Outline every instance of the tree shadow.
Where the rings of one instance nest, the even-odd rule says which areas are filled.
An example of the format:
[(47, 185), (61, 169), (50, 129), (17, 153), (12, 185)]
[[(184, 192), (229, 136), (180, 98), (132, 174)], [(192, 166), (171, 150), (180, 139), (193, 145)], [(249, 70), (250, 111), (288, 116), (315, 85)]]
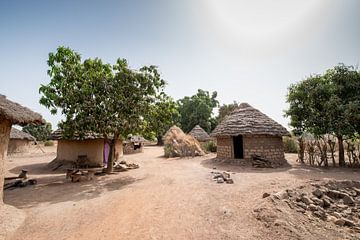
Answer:
[(49, 168), (47, 162), (43, 162), (45, 163), (37, 163), (25, 165), (18, 166), (13, 168), (9, 170), (9, 172), (17, 175), (18, 174), (24, 169), (27, 170), (29, 175), (36, 174), (36, 175), (49, 174), (63, 173), (65, 172), (64, 170), (54, 171)]
[(49, 176), (45, 176), (35, 179), (38, 181), (38, 185), (28, 186), (23, 188), (19, 188), (4, 191), (4, 202), (7, 204), (12, 205), (18, 208), (30, 208), (44, 203), (53, 204), (70, 201), (75, 202), (83, 200), (96, 198), (105, 192), (121, 190), (123, 188), (127, 186), (143, 179), (137, 179), (131, 176), (123, 175), (122, 177), (120, 172), (115, 174), (95, 177), (95, 179), (88, 181), (85, 180), (80, 182), (73, 183), (69, 180), (65, 178), (65, 174)]

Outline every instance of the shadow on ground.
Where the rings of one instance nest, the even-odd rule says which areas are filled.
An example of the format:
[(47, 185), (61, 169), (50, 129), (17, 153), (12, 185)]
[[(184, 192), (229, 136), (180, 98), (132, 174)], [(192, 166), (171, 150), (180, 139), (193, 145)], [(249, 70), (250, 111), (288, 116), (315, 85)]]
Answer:
[(138, 179), (128, 176), (121, 176), (122, 173), (115, 173), (115, 174), (96, 177), (94, 180), (73, 183), (67, 179), (65, 179), (65, 175), (55, 175), (36, 178), (39, 184), (32, 186), (28, 186), (23, 188), (19, 188), (4, 191), (4, 203), (20, 208), (29, 208), (44, 203), (52, 204), (69, 201), (74, 202), (99, 197), (103, 192), (116, 191), (143, 179)]

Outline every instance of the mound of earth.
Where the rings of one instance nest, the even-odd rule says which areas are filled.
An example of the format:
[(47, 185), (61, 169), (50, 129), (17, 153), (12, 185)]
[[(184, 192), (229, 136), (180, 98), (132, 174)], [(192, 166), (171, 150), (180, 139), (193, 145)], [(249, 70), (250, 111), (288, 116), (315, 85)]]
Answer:
[(175, 126), (173, 126), (168, 130), (164, 136), (164, 140), (165, 148), (164, 146), (165, 157), (172, 157), (201, 156), (205, 155), (205, 154), (201, 147), (199, 142), (192, 136), (184, 133), (179, 127)]
[(271, 231), (281, 239), (285, 239), (289, 238), (293, 239), (360, 239), (360, 181), (330, 181), (326, 182), (312, 181), (307, 184), (294, 189), (288, 189), (272, 194), (264, 193), (265, 201), (259, 207), (254, 210), (255, 217), (264, 223), (266, 227), (271, 229)]

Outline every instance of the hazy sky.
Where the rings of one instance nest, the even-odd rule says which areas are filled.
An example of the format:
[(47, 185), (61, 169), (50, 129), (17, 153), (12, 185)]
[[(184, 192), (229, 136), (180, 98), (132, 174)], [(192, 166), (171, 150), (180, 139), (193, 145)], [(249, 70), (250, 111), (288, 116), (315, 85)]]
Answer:
[(62, 116), (51, 116), (47, 109), (39, 105), (39, 86), (50, 81), (46, 73), (48, 52), (55, 51), (59, 45), (68, 46), (82, 54), (83, 58), (100, 57), (106, 62), (113, 63), (119, 57), (127, 59), (133, 68), (151, 64), (159, 66), (162, 76), (168, 83), (167, 92), (176, 99), (194, 94), (198, 88), (210, 91), (217, 91), (220, 103), (247, 102), (287, 127), (289, 121), (283, 117), (283, 111), (286, 107), (285, 96), (289, 85), (313, 73), (320, 73), (340, 62), (350, 65), (358, 65), (360, 60), (360, 1), (354, 0), (284, 0), (262, 1), (218, 0), (108, 1), (0, 1), (0, 93), (40, 113), (55, 126)]

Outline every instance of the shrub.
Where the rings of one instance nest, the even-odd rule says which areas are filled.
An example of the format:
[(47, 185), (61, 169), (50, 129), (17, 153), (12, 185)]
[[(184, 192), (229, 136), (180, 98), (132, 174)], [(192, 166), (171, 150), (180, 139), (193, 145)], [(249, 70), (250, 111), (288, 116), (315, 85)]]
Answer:
[(46, 141), (44, 142), (44, 146), (54, 146), (54, 142), (51, 140)]
[(216, 152), (217, 150), (217, 145), (215, 141), (208, 141), (204, 146), (206, 151), (209, 152)]
[(283, 140), (284, 149), (285, 153), (298, 153), (299, 147), (296, 139), (292, 137), (284, 137)]

